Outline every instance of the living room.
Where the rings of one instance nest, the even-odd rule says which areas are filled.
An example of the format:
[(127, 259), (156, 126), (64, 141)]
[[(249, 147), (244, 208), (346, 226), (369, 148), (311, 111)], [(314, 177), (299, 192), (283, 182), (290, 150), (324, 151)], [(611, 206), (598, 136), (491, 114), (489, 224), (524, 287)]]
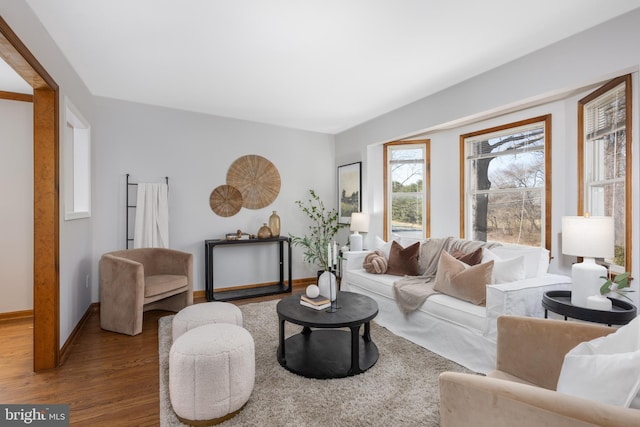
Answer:
[[(305, 198), (308, 189), (314, 189), (327, 203), (336, 204), (336, 167), (355, 162), (363, 163), (363, 209), (371, 214), (370, 232), (366, 235), (365, 248), (373, 244), (374, 237), (382, 233), (382, 143), (413, 137), (431, 139), (431, 178), (439, 184), (432, 185), (430, 223), (433, 236), (459, 236), (459, 135), (548, 113), (553, 117), (552, 173), (551, 272), (569, 275), (572, 258), (560, 254), (561, 216), (577, 213), (577, 101), (612, 78), (631, 73), (633, 77), (633, 129), (640, 129), (637, 110), (638, 65), (640, 60), (635, 42), (640, 39), (640, 12), (636, 9), (575, 35), (336, 134), (297, 129), (156, 106), (92, 95), (57, 47), (26, 2), (1, 1), (0, 14), (61, 87), (61, 112), (67, 97), (92, 126), (92, 201), (90, 218), (60, 222), (60, 325), (59, 344), (62, 348), (91, 305), (98, 301), (98, 261), (101, 254), (125, 247), (125, 174), (140, 182), (170, 179), (170, 246), (194, 254), (194, 289), (204, 290), (204, 239), (219, 238), (238, 229), (255, 234), (274, 209), (281, 215), (283, 234), (303, 234), (306, 227), (293, 202)], [(272, 161), (280, 173), (283, 186), (275, 203), (261, 210), (242, 209), (237, 215), (225, 219), (214, 214), (209, 207), (210, 192), (225, 181), (226, 172), (234, 159), (247, 154), (258, 154)], [(233, 265), (216, 280), (232, 285), (272, 280), (245, 269), (243, 261)], [(303, 262), (301, 254), (294, 249), (293, 279), (312, 278), (316, 269)], [(636, 271), (640, 263), (639, 227), (633, 227), (631, 264)], [(634, 184), (632, 218), (639, 218), (639, 192)], [(633, 151), (638, 153), (638, 138), (632, 138)], [(634, 160), (633, 183), (637, 183), (638, 171)], [(347, 242), (346, 230), (340, 234), (340, 243)], [(596, 51), (607, 60), (593, 60)], [(5, 311), (29, 310), (28, 305)], [(638, 306), (638, 292), (631, 295)], [(26, 293), (25, 300), (30, 301), (33, 294)]]

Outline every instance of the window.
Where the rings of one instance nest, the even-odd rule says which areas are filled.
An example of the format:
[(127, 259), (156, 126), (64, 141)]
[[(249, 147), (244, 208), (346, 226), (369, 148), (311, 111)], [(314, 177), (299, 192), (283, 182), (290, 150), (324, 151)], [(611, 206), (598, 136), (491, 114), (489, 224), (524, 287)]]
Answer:
[(578, 210), (580, 215), (588, 212), (592, 215), (613, 216), (615, 227), (615, 252), (614, 259), (606, 261), (614, 272), (631, 271), (631, 265), (631, 123), (631, 74), (615, 79), (578, 102), (578, 183), (579, 187)]
[(68, 99), (66, 99), (66, 128), (63, 147), (64, 191), (65, 220), (76, 219), (90, 217), (91, 213), (91, 208), (90, 190), (91, 186), (90, 173), (90, 127), (88, 123)]
[(401, 141), (384, 144), (384, 183), (385, 187), (384, 234), (385, 241), (389, 239), (391, 235), (397, 235), (411, 237), (426, 237), (430, 235), (428, 218), (429, 206), (429, 140), (417, 140), (413, 141)]
[(551, 181), (550, 177), (551, 115), (534, 118), (460, 136), (461, 168), (461, 236), (472, 240), (491, 241), (545, 247), (550, 250)]

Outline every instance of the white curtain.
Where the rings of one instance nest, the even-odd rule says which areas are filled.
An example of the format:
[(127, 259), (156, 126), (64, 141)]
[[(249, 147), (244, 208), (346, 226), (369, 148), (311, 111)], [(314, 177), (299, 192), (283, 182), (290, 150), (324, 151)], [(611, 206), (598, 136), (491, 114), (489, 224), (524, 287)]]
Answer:
[(137, 202), (134, 236), (134, 248), (156, 247), (163, 248), (169, 248), (168, 215), (168, 186), (164, 183), (138, 183)]

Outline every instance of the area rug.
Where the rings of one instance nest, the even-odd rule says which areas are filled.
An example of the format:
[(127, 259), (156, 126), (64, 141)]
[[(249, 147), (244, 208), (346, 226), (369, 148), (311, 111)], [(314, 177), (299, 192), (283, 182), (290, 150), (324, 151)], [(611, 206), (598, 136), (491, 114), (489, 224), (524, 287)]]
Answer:
[[(369, 371), (349, 378), (325, 380), (308, 379), (289, 372), (280, 366), (276, 358), (278, 339), (277, 300), (240, 306), (244, 319), (244, 326), (253, 336), (255, 343), (256, 371), (255, 386), (249, 401), (241, 412), (233, 418), (224, 422), (220, 426), (297, 426), (439, 426), (439, 404), (438, 375), (445, 371), (470, 372), (465, 368), (392, 333), (372, 321), (371, 335), (379, 350), (379, 360)], [(173, 315), (159, 318), (160, 400), (160, 426), (182, 426), (171, 407), (168, 389), (168, 361), (171, 342), (171, 322)], [(286, 336), (300, 332), (301, 327), (286, 322)]]

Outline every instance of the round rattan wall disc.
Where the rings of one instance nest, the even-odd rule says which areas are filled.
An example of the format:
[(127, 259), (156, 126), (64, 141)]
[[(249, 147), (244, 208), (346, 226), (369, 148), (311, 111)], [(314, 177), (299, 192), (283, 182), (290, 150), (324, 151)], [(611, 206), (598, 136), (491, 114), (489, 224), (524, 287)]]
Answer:
[(233, 162), (227, 173), (227, 184), (232, 186), (238, 189), (242, 195), (243, 203), (243, 207), (250, 209), (259, 209), (268, 206), (275, 200), (279, 193), (281, 184), (280, 176), (278, 170), (270, 161), (263, 157), (256, 155), (247, 155), (239, 158)]
[(217, 187), (211, 192), (210, 199), (210, 208), (218, 215), (224, 217), (233, 216), (241, 209), (243, 201), (242, 195), (239, 190), (232, 186), (228, 185), (222, 185)]

